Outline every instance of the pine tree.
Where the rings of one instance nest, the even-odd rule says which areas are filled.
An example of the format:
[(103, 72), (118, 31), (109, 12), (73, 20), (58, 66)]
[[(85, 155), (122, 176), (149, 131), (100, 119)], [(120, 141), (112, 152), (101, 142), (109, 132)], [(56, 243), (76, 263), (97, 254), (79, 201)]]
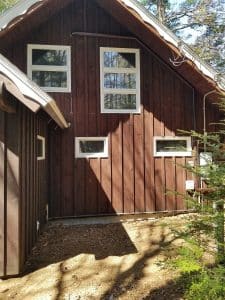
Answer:
[(4, 12), (5, 10), (11, 7), (17, 2), (19, 1), (17, 0), (0, 0), (0, 13)]
[[(168, 0), (139, 0), (145, 7), (159, 18), (162, 23), (168, 27), (179, 37), (189, 44), (197, 54), (221, 73), (225, 73), (225, 0), (178, 0), (176, 5), (172, 6)], [(194, 35), (191, 29), (195, 31)]]

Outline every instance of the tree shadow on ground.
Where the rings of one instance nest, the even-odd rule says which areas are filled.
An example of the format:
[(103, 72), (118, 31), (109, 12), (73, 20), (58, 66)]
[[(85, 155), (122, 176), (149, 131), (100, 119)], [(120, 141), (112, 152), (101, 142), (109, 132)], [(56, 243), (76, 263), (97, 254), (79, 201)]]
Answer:
[(179, 300), (183, 299), (185, 292), (189, 286), (190, 284), (190, 275), (182, 275), (176, 280), (171, 280), (166, 283), (166, 285), (164, 285), (159, 288), (154, 289), (147, 295), (142, 299), (144, 300), (166, 300), (170, 299), (175, 300)]
[[(123, 295), (137, 287), (141, 279), (145, 277), (145, 268), (148, 264), (148, 260), (155, 257), (164, 252), (165, 256), (171, 256), (170, 251), (167, 252), (172, 243), (176, 241), (177, 239), (182, 238), (183, 234), (172, 236), (168, 233), (166, 229), (162, 226), (158, 241), (153, 241), (149, 247), (143, 254), (130, 268), (123, 272), (118, 272), (118, 274), (112, 285), (104, 295), (102, 295), (101, 300), (108, 300), (112, 296), (119, 299)], [(177, 290), (177, 297), (183, 294), (184, 290), (180, 289), (179, 282), (169, 281), (166, 285), (152, 291), (151, 290), (150, 294), (143, 299), (155, 299), (160, 300), (165, 298), (160, 297), (156, 296), (161, 294), (159, 293), (165, 293), (166, 296), (165, 299), (179, 299), (181, 298), (171, 298), (169, 294), (173, 295), (173, 290)], [(154, 296), (156, 298), (150, 298)], [(149, 288), (151, 285), (149, 283)]]
[(116, 224), (94, 225), (83, 225), (69, 226), (58, 224), (60, 225), (47, 225), (46, 229), (40, 237), (37, 245), (33, 248), (33, 252), (26, 264), (25, 273), (28, 273), (44, 267), (50, 264), (66, 260), (82, 254), (93, 254), (96, 260), (100, 260), (112, 256), (123, 256), (128, 254), (137, 253), (137, 249), (131, 240), (129, 236), (121, 223), (114, 223)]
[[(101, 300), (118, 299), (150, 299), (160, 300), (167, 299), (182, 299), (185, 289), (186, 280), (182, 276), (175, 281), (176, 276), (170, 276), (165, 264), (160, 262), (171, 257), (175, 247), (180, 247), (176, 240), (182, 238), (184, 234), (173, 234), (172, 230), (167, 221), (153, 222), (140, 221), (129, 224), (120, 223), (99, 225), (81, 225), (77, 226), (53, 225), (49, 224), (46, 230), (33, 250), (33, 254), (28, 262), (26, 270), (28, 274), (17, 286), (15, 291), (21, 298), (32, 297), (41, 293), (43, 295), (50, 293), (55, 300), (63, 299), (69, 295), (76, 300), (81, 296), (85, 299), (97, 299)], [(13, 288), (9, 288), (4, 294), (5, 297), (12, 292)], [(39, 272), (31, 272), (42, 268)], [(166, 278), (162, 277), (166, 273)]]

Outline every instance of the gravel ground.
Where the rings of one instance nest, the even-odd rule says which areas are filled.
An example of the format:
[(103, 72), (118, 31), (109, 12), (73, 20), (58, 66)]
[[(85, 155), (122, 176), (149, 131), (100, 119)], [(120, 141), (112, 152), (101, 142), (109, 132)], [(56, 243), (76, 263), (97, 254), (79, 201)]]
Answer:
[(72, 300), (77, 299), (88, 300), (95, 299), (104, 300), (127, 299), (131, 300), (150, 299), (159, 300), (168, 299), (174, 300), (182, 299), (182, 287), (176, 285), (175, 280), (179, 275), (167, 267), (163, 262), (173, 255), (173, 247), (182, 247), (183, 241), (172, 234), (173, 229), (181, 227), (191, 215), (180, 215), (171, 217), (166, 217), (156, 220), (147, 220), (128, 221), (121, 223), (94, 225), (65, 225), (53, 222), (48, 225), (34, 248), (31, 256), (26, 265), (26, 274), (19, 278), (0, 280), (0, 299), (43, 300), (63, 299)]

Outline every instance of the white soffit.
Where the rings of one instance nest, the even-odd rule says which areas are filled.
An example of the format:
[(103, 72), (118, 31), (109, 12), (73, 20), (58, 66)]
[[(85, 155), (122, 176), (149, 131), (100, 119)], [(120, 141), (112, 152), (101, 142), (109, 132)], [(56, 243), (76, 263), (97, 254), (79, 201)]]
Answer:
[(225, 91), (225, 77), (222, 76), (216, 71), (201, 59), (181, 40), (166, 27), (160, 22), (157, 19), (135, 0), (119, 0), (122, 2), (128, 7), (134, 10), (141, 18), (144, 22), (152, 26), (159, 34), (165, 41), (171, 44), (177, 48), (183, 56), (193, 62), (199, 71), (206, 76), (210, 78), (217, 83), (218, 87), (224, 91)]
[(42, 0), (24, 0), (20, 1), (11, 8), (5, 11), (2, 15), (0, 13), (0, 31), (4, 30), (8, 25), (8, 24), (16, 18), (22, 16), (27, 13), (28, 10), (35, 4), (39, 2), (45, 2)]

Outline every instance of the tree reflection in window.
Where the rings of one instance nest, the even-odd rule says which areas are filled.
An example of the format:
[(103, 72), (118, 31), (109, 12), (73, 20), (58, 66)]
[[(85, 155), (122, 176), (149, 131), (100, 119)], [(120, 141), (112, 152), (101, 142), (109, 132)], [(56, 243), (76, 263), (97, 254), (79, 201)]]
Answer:
[(109, 52), (104, 52), (104, 67), (113, 68), (135, 68), (136, 66), (136, 62), (135, 53), (128, 53), (111, 51)]
[(43, 87), (66, 87), (67, 85), (67, 73), (65, 72), (47, 71), (33, 71), (32, 74), (32, 80), (40, 86)]
[(66, 66), (67, 64), (67, 52), (66, 50), (62, 50), (38, 49), (33, 49), (32, 54), (32, 64), (35, 65), (45, 65), (62, 66)]
[(104, 48), (104, 47), (100, 49), (101, 55), (101, 108), (102, 112), (111, 113), (119, 113), (140, 112), (140, 74), (139, 49), (121, 48)]
[(104, 97), (104, 107), (107, 109), (136, 109), (136, 95), (130, 94), (124, 94), (126, 95), (120, 94), (106, 94)]
[(187, 151), (187, 141), (185, 140), (158, 140), (157, 143), (157, 152), (183, 152)]
[(51, 92), (71, 92), (71, 53), (70, 46), (54, 45), (42, 45), (28, 44), (28, 64), (27, 62), (28, 69), (28, 76), (36, 83), (46, 91)]
[(103, 153), (104, 151), (104, 141), (102, 140), (97, 141), (91, 140), (93, 141), (89, 140), (90, 141), (86, 140), (87, 141), (83, 140), (85, 141), (79, 141), (80, 147), (80, 152), (83, 153)]
[(104, 86), (105, 88), (128, 89), (135, 89), (136, 87), (136, 74), (115, 73), (114, 73), (105, 73), (104, 78)]

